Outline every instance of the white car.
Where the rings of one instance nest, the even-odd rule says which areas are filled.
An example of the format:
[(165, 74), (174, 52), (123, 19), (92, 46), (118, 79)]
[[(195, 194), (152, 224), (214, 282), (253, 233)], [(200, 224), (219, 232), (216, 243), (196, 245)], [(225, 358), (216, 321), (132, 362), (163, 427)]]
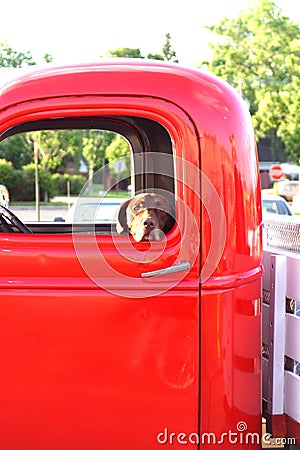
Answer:
[(280, 215), (291, 216), (294, 214), (293, 213), (287, 201), (281, 197), (273, 194), (262, 194), (262, 207), (263, 217), (270, 214), (275, 215)]
[(107, 223), (105, 222), (115, 223), (117, 220), (117, 216), (120, 205), (127, 199), (125, 198), (92, 198), (85, 197), (83, 198), (79, 197), (69, 210), (65, 218), (65, 222), (70, 223), (81, 223), (85, 222), (94, 223), (94, 222), (101, 223)]
[(288, 180), (286, 180), (278, 182), (278, 194), (286, 200), (288, 201), (292, 201), (294, 196), (298, 193), (299, 187), (299, 181), (293, 180), (292, 181)]

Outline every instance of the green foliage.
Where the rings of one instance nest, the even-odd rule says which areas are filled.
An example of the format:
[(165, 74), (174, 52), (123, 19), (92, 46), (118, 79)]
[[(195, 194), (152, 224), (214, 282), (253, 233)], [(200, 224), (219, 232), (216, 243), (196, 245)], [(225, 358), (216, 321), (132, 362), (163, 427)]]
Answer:
[(172, 61), (178, 63), (178, 59), (176, 57), (176, 53), (173, 49), (172, 51), (171, 41), (171, 37), (170, 33), (167, 33), (165, 36), (165, 42), (162, 50), (163, 54), (163, 59), (168, 61)]
[(35, 169), (34, 164), (30, 164), (26, 166), (22, 170), (21, 174), (22, 186), (22, 191), (17, 195), (16, 200), (33, 201), (35, 198)]
[(60, 168), (65, 168), (68, 161), (71, 160), (75, 160), (78, 167), (81, 155), (83, 135), (84, 131), (82, 130), (49, 130), (45, 131), (29, 133), (33, 142), (35, 135), (38, 135), (39, 157), (40, 165), (45, 169), (47, 169), (53, 172)]
[(295, 103), (300, 100), (294, 95), (297, 90), (296, 81), (300, 76), (299, 25), (283, 15), (274, 2), (270, 0), (255, 0), (248, 11), (240, 13), (236, 19), (230, 20), (224, 17), (219, 24), (208, 27), (212, 32), (219, 36), (218, 43), (212, 44), (213, 54), (212, 59), (206, 63), (208, 69), (224, 79), (237, 88), (249, 103), (256, 131), (258, 137), (270, 137), (276, 146), (281, 139), (285, 143), (287, 156), (292, 155), (300, 157), (300, 144), (292, 136), (300, 125), (294, 122), (294, 127), (290, 126), (291, 115), (295, 120)]
[(7, 161), (3, 159), (0, 159), (0, 184), (4, 184), (9, 190), (10, 196), (11, 201), (23, 200), (24, 193), (25, 181), (23, 175), (23, 171), (15, 169), (10, 161)]
[(0, 68), (9, 68), (7, 67), (16, 68), (21, 68), (21, 67), (34, 65), (36, 64), (33, 60), (31, 53), (29, 51), (25, 53), (16, 51), (11, 48), (7, 40), (0, 44)]
[(114, 162), (121, 159), (125, 164), (125, 169), (122, 173), (122, 177), (129, 176), (130, 172), (130, 148), (128, 142), (120, 135), (116, 135), (115, 139), (112, 142), (106, 149), (106, 159), (108, 160), (111, 173), (116, 173), (114, 167)]
[(68, 181), (70, 184), (70, 195), (78, 195), (84, 186), (86, 182), (85, 177), (80, 175), (60, 174), (56, 173), (51, 175), (53, 186), (53, 192), (54, 196), (63, 196), (67, 195), (68, 190), (67, 185)]
[[(35, 198), (35, 164), (31, 163), (24, 167), (21, 172), (22, 186), (22, 190), (17, 196), (16, 200), (33, 201)], [(53, 198), (53, 185), (50, 172), (44, 169), (39, 168), (38, 175), (39, 173), (39, 190), (40, 200), (46, 197)]]
[(151, 53), (147, 55), (147, 59), (159, 60), (163, 61), (164, 59), (164, 57), (162, 55), (158, 54), (151, 54)]
[[(12, 201), (35, 201), (35, 164), (31, 163), (23, 167), (23, 170), (16, 170), (10, 162), (0, 158), (0, 184), (6, 185), (9, 190)], [(39, 170), (39, 177), (40, 199), (47, 197), (51, 198), (58, 195), (67, 195), (67, 181), (70, 181), (70, 189), (71, 195), (78, 195), (87, 181), (83, 175), (57, 174), (52, 174), (47, 170), (40, 167)]]
[(176, 51), (172, 50), (171, 41), (171, 36), (169, 32), (165, 36), (165, 40), (164, 44), (162, 48), (162, 54), (152, 53), (147, 54), (147, 56), (142, 55), (140, 48), (126, 48), (128, 47), (114, 49), (109, 51), (108, 55), (112, 57), (127, 58), (139, 58), (143, 59), (144, 58), (156, 60), (163, 60), (177, 62), (179, 61), (176, 57)]
[(108, 52), (109, 56), (113, 57), (130, 58), (143, 58), (143, 57), (139, 48), (130, 48), (124, 47), (126, 48), (119, 48), (112, 50), (111, 50)]
[(299, 119), (300, 115), (300, 41), (293, 42), (293, 47), (292, 45), (293, 52), (288, 59), (287, 65), (291, 67), (291, 79), (285, 90), (283, 88), (280, 92), (280, 100), (285, 107), (285, 115), (278, 128), (278, 134), (285, 143), (286, 146), (289, 150), (290, 159), (296, 161), (300, 162), (300, 123)]
[(126, 158), (130, 155), (130, 148), (128, 143), (126, 139), (120, 135), (118, 134), (117, 134), (114, 139), (111, 143), (106, 149), (105, 156), (109, 163), (111, 163), (119, 159)]
[(1, 142), (0, 143), (0, 158), (3, 158), (12, 163), (15, 169), (21, 169), (25, 165), (29, 164), (33, 159), (33, 142), (28, 139), (28, 134), (17, 134), (19, 135), (12, 136)]
[(105, 151), (107, 147), (112, 142), (116, 135), (115, 133), (102, 130), (85, 130), (82, 143), (82, 155), (89, 167), (89, 177), (91, 178), (96, 170), (97, 170), (105, 164)]
[(0, 159), (0, 184), (2, 184), (6, 185), (11, 194), (16, 178), (16, 171), (13, 166), (11, 162), (9, 162), (4, 159)]
[(45, 55), (44, 53), (43, 59), (44, 59), (46, 63), (51, 63), (53, 60), (53, 56), (51, 54), (47, 53)]

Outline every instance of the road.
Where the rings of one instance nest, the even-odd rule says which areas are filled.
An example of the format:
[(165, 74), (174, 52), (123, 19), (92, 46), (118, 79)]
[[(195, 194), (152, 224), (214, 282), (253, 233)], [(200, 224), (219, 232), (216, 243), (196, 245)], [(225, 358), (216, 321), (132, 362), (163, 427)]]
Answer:
[[(60, 217), (64, 219), (68, 210), (68, 206), (40, 206), (40, 222), (53, 222), (55, 218)], [(10, 206), (9, 209), (22, 221), (26, 223), (38, 221), (38, 217), (35, 206)]]

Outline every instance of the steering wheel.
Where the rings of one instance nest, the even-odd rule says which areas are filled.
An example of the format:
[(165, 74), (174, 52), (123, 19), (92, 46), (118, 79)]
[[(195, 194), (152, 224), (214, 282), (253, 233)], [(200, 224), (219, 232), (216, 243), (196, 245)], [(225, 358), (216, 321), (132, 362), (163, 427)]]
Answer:
[(9, 232), (7, 233), (15, 232), (16, 227), (18, 231), (22, 233), (26, 233), (28, 234), (33, 232), (13, 213), (5, 207), (1, 205), (0, 206), (0, 231), (3, 232)]

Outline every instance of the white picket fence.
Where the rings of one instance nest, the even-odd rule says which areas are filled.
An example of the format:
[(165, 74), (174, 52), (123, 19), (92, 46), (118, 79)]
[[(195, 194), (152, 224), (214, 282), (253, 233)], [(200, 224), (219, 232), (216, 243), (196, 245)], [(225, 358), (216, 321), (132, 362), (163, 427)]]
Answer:
[[(300, 254), (291, 251), (265, 246), (263, 254), (263, 264), (265, 272), (263, 278), (263, 370), (263, 397), (267, 404), (267, 412), (271, 415), (280, 415), (285, 414), (300, 424)], [(300, 234), (297, 239), (300, 240)]]

